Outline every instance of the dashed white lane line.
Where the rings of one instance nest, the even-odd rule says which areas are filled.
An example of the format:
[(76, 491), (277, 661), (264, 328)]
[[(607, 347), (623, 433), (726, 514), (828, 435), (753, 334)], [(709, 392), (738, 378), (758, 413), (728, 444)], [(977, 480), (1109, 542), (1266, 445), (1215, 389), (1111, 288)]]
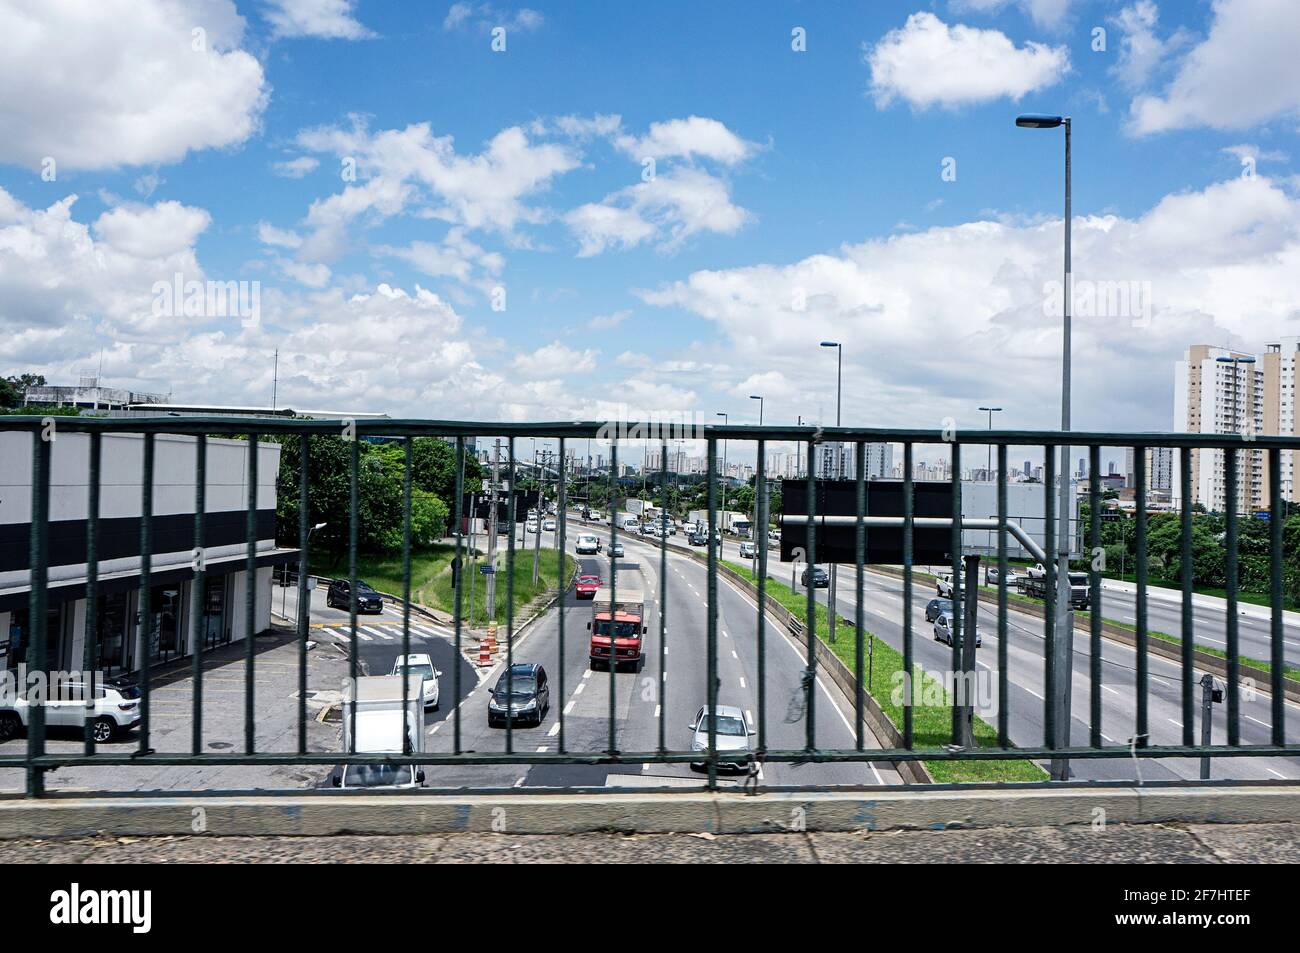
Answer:
[(522, 776), (517, 779), (513, 787), (521, 787), (524, 783), (526, 777)]
[(583, 673), (583, 680), (588, 679), (592, 676), (592, 669), (586, 669)]
[(574, 691), (574, 696), (581, 694), (585, 689), (585, 683), (580, 683)]
[(539, 745), (536, 750), (540, 753), (542, 752), (546, 752), (549, 750), (549, 746), (545, 745)]
[(732, 654), (733, 659), (737, 659), (738, 661), (738, 655), (736, 651), (732, 650), (731, 654)]
[(656, 719), (660, 717), (661, 711), (661, 706), (656, 704), (654, 715)]
[(1165, 719), (1170, 723), (1181, 729), (1182, 727), (1182, 722), (1171, 718)]
[(754, 721), (752, 711), (747, 709), (745, 712), (746, 719), (748, 724), (753, 725)]
[(740, 689), (746, 689), (746, 681), (744, 677), (739, 677)]
[[(567, 703), (562, 712), (562, 714), (567, 715), (570, 713), (576, 704), (576, 700), (572, 700)], [(558, 731), (558, 722), (556, 727)]]
[(1108, 686), (1103, 684), (1101, 687), (1104, 691), (1108, 691), (1117, 696), (1123, 694), (1118, 691)]
[(561, 724), (558, 720), (551, 728), (548, 732), (548, 736), (554, 736), (558, 734), (561, 728)]
[(1249, 715), (1243, 715), (1248, 719), (1264, 727), (1271, 727), (1265, 722), (1260, 720)]

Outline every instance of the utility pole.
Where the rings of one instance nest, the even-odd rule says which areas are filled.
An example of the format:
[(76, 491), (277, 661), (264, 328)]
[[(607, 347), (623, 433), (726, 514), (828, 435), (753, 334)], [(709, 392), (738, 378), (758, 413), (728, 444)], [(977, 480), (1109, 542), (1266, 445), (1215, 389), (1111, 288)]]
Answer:
[[(544, 463), (538, 470), (538, 500), (536, 508), (537, 523), (535, 537), (533, 576), (534, 585), (538, 584), (540, 572), (540, 545), (543, 522), (544, 500)], [(546, 459), (549, 455), (549, 451), (542, 451), (542, 458)], [(534, 451), (534, 462), (536, 467), (538, 460), (537, 451)]]
[(486, 601), (487, 617), (484, 621), (491, 621), (495, 616), (495, 564), (497, 544), (498, 496), (498, 484), (501, 441), (497, 438), (494, 445), (492, 473), (492, 485), (489, 515), (489, 534), (487, 564), (489, 568), (486, 584)]

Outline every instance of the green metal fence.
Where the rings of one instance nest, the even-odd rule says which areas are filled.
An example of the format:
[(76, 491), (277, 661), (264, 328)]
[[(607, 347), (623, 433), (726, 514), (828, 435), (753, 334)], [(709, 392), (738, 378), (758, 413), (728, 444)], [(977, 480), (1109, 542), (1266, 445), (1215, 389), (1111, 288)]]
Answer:
[[(752, 441), (757, 451), (757, 606), (753, 636), (759, 667), (756, 759), (765, 763), (908, 762), (1133, 758), (1226, 758), (1300, 757), (1300, 745), (1287, 742), (1283, 586), (1282, 520), (1273, 517), (1269, 536), (1271, 709), (1268, 744), (1241, 744), (1241, 692), (1237, 584), (1239, 452), (1255, 451), (1266, 456), (1271, 514), (1282, 514), (1282, 453), (1300, 449), (1300, 439), (1270, 436), (1142, 434), (991, 430), (953, 433), (919, 429), (703, 426), (689, 436), (704, 439), (712, 461), (722, 440)], [(961, 447), (993, 445), (998, 463), (997, 742), (991, 746), (962, 745), (956, 705), (950, 745), (917, 747), (911, 706), (905, 707), (900, 745), (871, 749), (864, 738), (865, 691), (856, 691), (853, 747), (820, 746), (813, 698), (824, 675), (818, 668), (815, 590), (807, 586), (803, 747), (780, 749), (768, 744), (766, 568), (769, 562), (766, 450), (775, 441), (800, 443), (806, 453), (809, 500), (815, 499), (817, 447), (829, 441), (848, 443), (854, 455), (857, 490), (854, 676), (860, 686), (864, 671), (863, 580), (867, 532), (864, 445), (884, 441), (903, 444), (903, 604), (911, 608), (916, 591), (911, 549), (915, 530), (913, 466), (918, 446), (945, 447), (952, 465), (952, 599), (961, 605)], [(1056, 565), (1046, 561), (1043, 733), (1041, 744), (1014, 746), (1009, 737), (1007, 457), (1009, 446), (1041, 446), (1046, 461), (1043, 485), (1047, 554), (1055, 553), (1055, 456), (1062, 445), (1088, 449), (1091, 479), (1086, 493), (1093, 517), (1101, 511), (1101, 448), (1133, 448), (1139, 461), (1150, 448), (1170, 448), (1180, 456), (1182, 551), (1181, 701), (1183, 718), (1180, 745), (1148, 744), (1147, 495), (1144, 467), (1137, 465), (1136, 725), (1129, 744), (1103, 744), (1102, 591), (1096, 562), (1089, 569), (1092, 592), (1087, 744), (1061, 745), (1056, 700), (1070, 672), (1059, 672), (1054, 661), (1062, 634), (1055, 621)], [(297, 438), (299, 445), (298, 605), (308, 601), (308, 438), (351, 440), (349, 484), (350, 677), (358, 677), (357, 624), (359, 439), (382, 437), (402, 441), (408, 463), (403, 488), (403, 656), (411, 653), (411, 440), (434, 435), (454, 441), (457, 466), (454, 527), (462, 527), (463, 467), (468, 438), (497, 433), (507, 439), (509, 474), (514, 477), (516, 438), (558, 441), (559, 461), (575, 440), (604, 438), (610, 427), (602, 422), (517, 424), (407, 420), (335, 421), (216, 417), (59, 418), (56, 433), (89, 433), (84, 668), (97, 669), (96, 608), (103, 434), (143, 434), (143, 471), (140, 530), (140, 589), (149, 591), (154, 542), (151, 535), (156, 434), (195, 436), (193, 550), (203, 553), (207, 437), (216, 436)], [(307, 750), (307, 618), (298, 612), (297, 750), (259, 752), (255, 743), (255, 586), (248, 585), (245, 598), (244, 751), (204, 752), (202, 652), (194, 651), (192, 727), (189, 750), (155, 751), (150, 742), (150, 666), (140, 668), (141, 723), (136, 751), (105, 751), (93, 738), (88, 718), (81, 752), (50, 753), (43, 707), (31, 708), (23, 752), (0, 751), (0, 767), (25, 769), (29, 797), (44, 794), (44, 773), (64, 766), (421, 764), (650, 764), (708, 763), (703, 785), (717, 786), (720, 759), (714, 720), (710, 720), (707, 751), (673, 749), (665, 728), (668, 706), (661, 702), (655, 750), (618, 751), (616, 701), (622, 688), (614, 665), (609, 665), (609, 740), (603, 750), (571, 750), (560, 714), (557, 751), (515, 751), (513, 706), (507, 705), (504, 751), (463, 751), (461, 705), (451, 714), (452, 751), (401, 755)], [(1191, 476), (1193, 449), (1221, 450), (1226, 497), (1226, 744), (1198, 745), (1194, 732), (1197, 683), (1194, 656)], [(33, 620), (45, 619), (48, 591), (52, 433), (42, 417), (0, 417), (0, 431), (30, 432), (32, 444), (29, 612)], [(718, 473), (708, 468), (707, 622), (704, 649), (710, 711), (718, 705)], [(258, 453), (248, 455), (247, 572), (256, 571)], [(667, 538), (661, 536), (658, 668), (663, 673), (668, 647)], [(558, 482), (556, 586), (565, 589), (564, 555), (568, 532), (566, 481)], [(512, 573), (508, 571), (505, 613), (507, 680), (514, 660), (515, 612)], [(910, 610), (901, 619), (903, 668), (913, 672), (915, 631)], [(46, 660), (45, 625), (35, 625), (27, 662), (34, 669)], [(961, 612), (953, 611), (952, 671), (963, 672)], [(465, 647), (462, 592), (455, 588), (454, 639), (458, 659)], [(808, 514), (806, 564), (817, 565), (818, 521)], [(565, 613), (559, 612), (559, 694), (564, 697)], [(1100, 546), (1100, 521), (1094, 517), (1085, 528), (1090, 550)], [(452, 696), (459, 702), (465, 689), (458, 666), (453, 675)], [(668, 438), (662, 441), (661, 489), (667, 485)], [(505, 555), (509, 571), (517, 558), (513, 531)], [(619, 540), (618, 520), (611, 517), (608, 538), (611, 549)], [(205, 569), (198, 558), (191, 577), (201, 588)], [(610, 447), (611, 472), (618, 472), (618, 440)], [(192, 623), (197, 630), (202, 606), (191, 599)], [(463, 566), (464, 540), (457, 532), (456, 559)], [(629, 424), (620, 433), (655, 432)]]

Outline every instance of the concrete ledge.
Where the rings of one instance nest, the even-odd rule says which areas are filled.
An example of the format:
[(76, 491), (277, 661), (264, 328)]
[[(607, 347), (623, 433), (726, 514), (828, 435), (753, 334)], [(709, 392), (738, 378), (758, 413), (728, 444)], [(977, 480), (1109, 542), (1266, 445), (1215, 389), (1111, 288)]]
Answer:
[(662, 833), (670, 832), (751, 833), (785, 831), (856, 831), (990, 827), (1029, 827), (1108, 824), (1293, 822), (1300, 814), (1300, 787), (1279, 785), (1232, 789), (1217, 787), (1088, 789), (1073, 787), (1039, 790), (923, 790), (904, 788), (854, 792), (771, 793), (753, 796), (731, 793), (672, 793), (588, 795), (465, 795), (357, 796), (335, 795), (138, 797), (0, 801), (0, 839), (77, 837), (104, 831), (119, 835), (314, 836), (345, 834), (407, 834), (481, 832), (552, 834), (608, 831)]

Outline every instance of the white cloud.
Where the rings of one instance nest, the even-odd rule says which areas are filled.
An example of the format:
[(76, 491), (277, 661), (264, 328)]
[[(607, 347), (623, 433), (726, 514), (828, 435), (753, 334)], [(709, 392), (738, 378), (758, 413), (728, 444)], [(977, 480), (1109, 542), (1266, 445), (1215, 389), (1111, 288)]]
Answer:
[(686, 118), (652, 123), (646, 136), (642, 137), (623, 135), (615, 139), (616, 147), (637, 160), (647, 157), (658, 159), (677, 157), (689, 159), (699, 156), (732, 165), (747, 159), (757, 148), (756, 144), (745, 141), (717, 120), (693, 115)]
[(1050, 29), (1056, 29), (1064, 23), (1073, 0), (953, 0), (951, 6), (954, 12), (961, 13), (966, 12), (991, 13), (1000, 11), (1014, 2), (1028, 14), (1035, 24)]
[(530, 353), (520, 353), (513, 359), (512, 366), (515, 373), (532, 378), (559, 378), (576, 374), (586, 374), (595, 369), (599, 351), (592, 349), (574, 350), (557, 341), (544, 346)]
[(1212, 23), (1207, 37), (1184, 56), (1173, 79), (1161, 95), (1140, 95), (1131, 103), (1130, 130), (1138, 136), (1184, 128), (1207, 127), (1223, 130), (1245, 129), (1273, 119), (1300, 115), (1300, 56), (1296, 55), (1295, 38), (1300, 35), (1300, 5), (1289, 0), (1216, 0), (1212, 7)]
[(294, 231), (277, 228), (264, 221), (258, 223), (258, 238), (261, 243), (272, 246), (289, 249), (295, 249), (301, 246), (302, 238)]
[(620, 326), (632, 313), (630, 309), (623, 309), (604, 315), (599, 315), (592, 318), (587, 322), (587, 327), (592, 330), (608, 330)]
[[(240, 48), (245, 23), (229, 0), (50, 0), (40, 3), (0, 4), (0, 88), (8, 91), (0, 105), (0, 160), (38, 169), (46, 156), (54, 159), (59, 169), (98, 169), (179, 161), (192, 151), (239, 144), (255, 132), (270, 93), (261, 66), (253, 56)], [(200, 50), (192, 30), (204, 30)]]
[(380, 246), (375, 253), (389, 255), (406, 261), (422, 273), (431, 277), (448, 277), (465, 284), (477, 284), (483, 288), (504, 269), (505, 261), (501, 254), (487, 251), (466, 237), (464, 228), (451, 228), (441, 243), (414, 240), (406, 247)]
[(148, 173), (138, 177), (133, 184), (133, 189), (145, 199), (149, 198), (165, 181), (162, 177), (155, 173)]
[(1130, 90), (1141, 89), (1169, 62), (1170, 58), (1191, 41), (1190, 31), (1180, 28), (1168, 39), (1160, 39), (1154, 30), (1158, 19), (1158, 7), (1153, 0), (1140, 0), (1132, 5), (1124, 8), (1111, 21), (1121, 32), (1120, 56), (1111, 72)]
[(521, 127), (509, 127), (496, 134), (478, 154), (458, 155), (451, 136), (434, 137), (428, 122), (372, 133), (355, 116), (351, 128), (327, 127), (303, 131), (298, 137), (299, 146), (312, 151), (332, 154), (355, 163), (358, 183), (346, 185), (341, 192), (313, 202), (306, 219), (313, 232), (303, 247), (304, 258), (327, 261), (345, 251), (347, 227), (360, 217), (379, 222), (417, 204), (417, 214), (473, 229), (495, 230), (518, 242), (517, 226), (544, 221), (545, 214), (524, 200), (549, 188), (553, 178), (580, 166), (579, 154), (567, 144), (532, 141)]
[(267, 0), (266, 17), (273, 27), (273, 35), (277, 37), (310, 37), (353, 40), (370, 38), (375, 35), (354, 18), (354, 0)]
[(1032, 41), (1019, 48), (1002, 32), (959, 25), (949, 26), (929, 12), (912, 13), (903, 27), (890, 31), (874, 47), (864, 48), (865, 59), (871, 70), (871, 92), (878, 108), (885, 108), (899, 97), (920, 110), (934, 105), (954, 107), (1006, 97), (1017, 100), (1029, 92), (1051, 86), (1060, 80), (1069, 67), (1068, 52), (1064, 46), (1052, 47)]
[(299, 179), (314, 171), (319, 165), (319, 160), (313, 157), (305, 156), (290, 160), (274, 163), (272, 167), (276, 175), (287, 178)]
[(452, 4), (443, 22), (443, 29), (448, 32), (463, 27), (469, 27), (482, 31), (487, 31), (496, 27), (503, 27), (508, 31), (531, 32), (541, 28), (544, 23), (544, 16), (539, 12), (526, 7), (514, 12), (500, 10), (489, 3), (478, 3), (458, 2)]
[(173, 342), (187, 330), (174, 319), (159, 320), (152, 313), (154, 283), (182, 273), (187, 281), (205, 279), (193, 247), (211, 219), (205, 210), (170, 202), (149, 205), (123, 204), (104, 213), (91, 226), (78, 221), (72, 215), (77, 196), (72, 194), (44, 209), (30, 208), (0, 188), (0, 330), (5, 339), (16, 333), (31, 340), (43, 335), (73, 333), (86, 337), (88, 321), (99, 320), (105, 333), (124, 338), (152, 335)]
[(684, 167), (672, 170), (609, 195), (602, 202), (583, 205), (567, 214), (564, 219), (580, 242), (579, 257), (589, 257), (615, 247), (629, 248), (655, 238), (661, 251), (673, 252), (694, 234), (709, 232), (731, 235), (740, 230), (752, 217), (748, 211), (732, 203), (728, 187), (724, 181), (696, 168)]
[[(961, 419), (979, 402), (994, 399), (1008, 408), (1008, 426), (1052, 426), (1059, 401), (1060, 322), (1057, 313), (1060, 273), (1061, 221), (1023, 223), (982, 221), (864, 242), (795, 262), (691, 273), (690, 277), (640, 294), (648, 304), (682, 309), (714, 323), (726, 339), (713, 350), (736, 366), (780, 374), (798, 390), (804, 405), (834, 411), (833, 359), (821, 360), (815, 343), (824, 337), (844, 341), (845, 418), (848, 422), (938, 427), (945, 416)], [(1150, 282), (1152, 307), (1149, 325), (1139, 311), (1117, 316), (1086, 315), (1077, 303), (1074, 326), (1075, 424), (1084, 429), (1168, 429), (1171, 425), (1173, 363), (1190, 343), (1229, 339), (1257, 346), (1300, 329), (1300, 201), (1268, 179), (1233, 178), (1196, 192), (1167, 196), (1139, 218), (1083, 217), (1074, 222), (1074, 269), (1079, 294), (1093, 282)]]

